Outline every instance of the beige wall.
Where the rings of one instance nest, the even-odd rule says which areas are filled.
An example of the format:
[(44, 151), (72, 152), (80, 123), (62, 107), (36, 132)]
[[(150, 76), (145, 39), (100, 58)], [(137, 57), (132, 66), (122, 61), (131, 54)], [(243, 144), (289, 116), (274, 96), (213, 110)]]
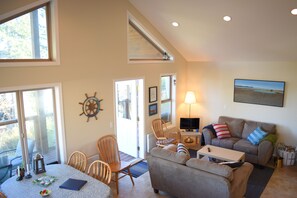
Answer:
[[(218, 116), (223, 115), (234, 117), (238, 117), (253, 120), (273, 123), (277, 124), (277, 128), (279, 136), (279, 141), (284, 142), (287, 144), (296, 146), (297, 138), (297, 114), (296, 116), (297, 108), (297, 80), (296, 75), (297, 71), (296, 62), (223, 62), (218, 63), (202, 62), (190, 62), (188, 65), (187, 75), (188, 81), (188, 88), (196, 91), (198, 99), (198, 103), (192, 106), (192, 114), (196, 113), (196, 115), (201, 117), (203, 126), (217, 121)], [(251, 79), (285, 81), (286, 85), (285, 90), (284, 107), (277, 107), (240, 103), (233, 102), (234, 78)]]
[[(96, 144), (97, 139), (106, 134), (110, 133), (114, 133), (114, 129), (109, 127), (111, 122), (114, 123), (113, 81), (119, 79), (139, 78), (144, 78), (145, 82), (145, 133), (151, 132), (150, 121), (158, 116), (149, 117), (147, 108), (148, 104), (148, 87), (153, 86), (160, 86), (160, 74), (176, 73), (177, 77), (177, 92), (185, 92), (186, 80), (185, 75), (186, 63), (184, 59), (126, 0), (90, 0), (86, 1), (76, 0), (67, 1), (61, 0), (58, 3), (60, 52), (61, 58), (61, 65), (45, 67), (26, 67), (0, 68), (0, 89), (7, 87), (62, 82), (62, 88), (66, 139), (68, 155), (75, 150), (80, 150), (86, 152), (89, 156), (97, 153)], [(158, 40), (162, 42), (165, 46), (175, 57), (175, 63), (137, 64), (127, 64), (127, 11), (131, 12)], [(92, 119), (87, 123), (87, 118), (79, 115), (82, 111), (79, 102), (85, 101), (85, 93), (92, 96), (96, 91), (98, 98), (103, 99), (102, 104), (103, 111), (99, 113), (98, 120)], [(177, 103), (181, 103), (183, 99), (178, 96)]]

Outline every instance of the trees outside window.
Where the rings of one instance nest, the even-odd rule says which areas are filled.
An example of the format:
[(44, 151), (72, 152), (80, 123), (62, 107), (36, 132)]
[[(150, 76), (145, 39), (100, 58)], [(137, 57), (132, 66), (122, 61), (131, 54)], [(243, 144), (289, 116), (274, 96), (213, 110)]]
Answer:
[(175, 76), (173, 75), (163, 75), (165, 76), (161, 76), (161, 118), (167, 123), (172, 123), (173, 119), (173, 115), (175, 115)]
[(25, 59), (44, 59), (48, 60), (50, 58), (49, 49), (48, 33), (47, 18), (47, 13), (48, 5), (41, 7), (22, 15), (0, 24), (0, 59), (12, 60)]

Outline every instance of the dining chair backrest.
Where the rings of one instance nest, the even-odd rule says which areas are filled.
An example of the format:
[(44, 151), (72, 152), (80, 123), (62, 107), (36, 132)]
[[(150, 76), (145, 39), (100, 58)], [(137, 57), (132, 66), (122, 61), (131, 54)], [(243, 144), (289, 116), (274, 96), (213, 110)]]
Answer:
[(164, 127), (166, 131), (166, 128), (167, 130), (166, 124), (162, 119), (158, 118), (156, 120), (155, 118), (152, 122), (152, 125), (151, 126), (155, 136), (157, 139), (161, 137), (164, 137)]
[(87, 157), (85, 153), (78, 151), (74, 151), (70, 156), (67, 164), (75, 168), (76, 169), (81, 171), (84, 172), (86, 171), (87, 161)]
[(96, 179), (97, 179), (102, 182), (108, 185), (110, 183), (111, 179), (111, 170), (109, 164), (106, 163), (100, 160), (95, 160), (95, 161), (91, 163), (88, 169), (87, 174)]
[(113, 135), (108, 135), (101, 137), (97, 142), (97, 147), (99, 152), (100, 158), (101, 159), (105, 162), (109, 163), (108, 164), (116, 162), (120, 162), (120, 156), (117, 141), (115, 136)]
[(6, 197), (1, 191), (0, 194), (0, 198), (6, 198)]

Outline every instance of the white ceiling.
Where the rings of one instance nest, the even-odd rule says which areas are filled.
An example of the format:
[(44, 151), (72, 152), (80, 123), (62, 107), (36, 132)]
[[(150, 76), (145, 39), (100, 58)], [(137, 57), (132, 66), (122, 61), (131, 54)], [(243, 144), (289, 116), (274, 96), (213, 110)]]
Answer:
[[(158, 30), (188, 61), (297, 61), (297, 16), (291, 15), (291, 10), (297, 7), (297, 0), (129, 0)], [(225, 15), (230, 15), (233, 19), (229, 22), (222, 21)], [(181, 25), (177, 28), (170, 24), (175, 20)]]

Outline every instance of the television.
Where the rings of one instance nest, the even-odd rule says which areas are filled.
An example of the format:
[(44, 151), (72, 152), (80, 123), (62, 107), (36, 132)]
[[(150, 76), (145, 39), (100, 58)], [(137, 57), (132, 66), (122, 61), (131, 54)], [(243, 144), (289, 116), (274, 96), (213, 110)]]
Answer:
[(199, 128), (200, 118), (180, 118), (180, 129), (185, 129), (187, 131), (191, 131), (197, 129), (198, 132)]

